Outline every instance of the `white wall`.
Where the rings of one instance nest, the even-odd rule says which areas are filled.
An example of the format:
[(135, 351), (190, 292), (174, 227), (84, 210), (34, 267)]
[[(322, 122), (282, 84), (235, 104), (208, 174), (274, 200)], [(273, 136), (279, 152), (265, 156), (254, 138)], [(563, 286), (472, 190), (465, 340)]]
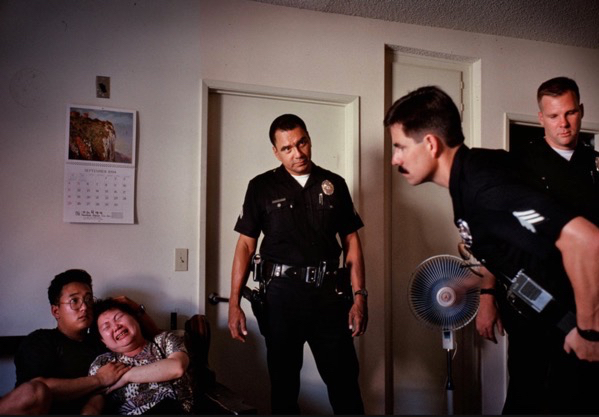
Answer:
[[(202, 1), (201, 20), (201, 76), (205, 78), (360, 96), (361, 103), (361, 205), (358, 209), (367, 225), (361, 233), (364, 242), (371, 310), (369, 332), (361, 342), (361, 355), (363, 382), (369, 413), (384, 413), (385, 376), (384, 371), (384, 310), (373, 306), (381, 305), (384, 298), (385, 262), (381, 236), (385, 234), (383, 190), (384, 178), (389, 162), (383, 158), (384, 72), (384, 48), (386, 44), (481, 59), (481, 143), (486, 147), (504, 147), (504, 112), (536, 114), (535, 90), (541, 82), (554, 76), (563, 75), (574, 77), (581, 87), (587, 120), (596, 122), (599, 118), (599, 81), (595, 75), (599, 59), (599, 51), (507, 38), (328, 14), (241, 1)], [(488, 398), (482, 400), (497, 408), (496, 402)], [(486, 375), (492, 381), (496, 375)], [(496, 408), (486, 412), (499, 412)], [(395, 331), (402, 331), (397, 325)]]
[[(199, 88), (199, 3), (193, 0), (122, 1), (0, 0), (0, 141), (0, 187), (3, 196), (0, 211), (0, 335), (22, 335), (40, 327), (55, 327), (46, 294), (51, 278), (69, 268), (84, 268), (93, 275), (95, 295), (104, 296), (123, 293), (146, 304), (160, 326), (168, 328), (170, 311), (179, 310), (180, 321), (198, 311), (198, 280)], [(66, 109), (68, 103), (113, 107), (138, 110), (139, 134), (135, 225), (64, 224), (62, 220)], [(112, 96), (108, 100), (95, 98), (95, 79), (97, 75), (111, 76)], [(174, 248), (189, 248), (189, 272), (174, 272)]]
[[(45, 293), (52, 276), (70, 267), (86, 268), (95, 278), (95, 292), (101, 296), (124, 292), (149, 305), (163, 327), (168, 325), (168, 311), (178, 308), (180, 315), (192, 315), (199, 307), (199, 231), (198, 215), (199, 175), (199, 89), (201, 78), (360, 96), (361, 188), (358, 209), (366, 225), (361, 234), (365, 250), (371, 322), (367, 335), (361, 340), (362, 379), (368, 414), (384, 413), (385, 374), (385, 317), (383, 307), (385, 276), (381, 236), (385, 235), (383, 185), (389, 162), (383, 157), (384, 73), (384, 49), (386, 44), (465, 56), (481, 60), (481, 143), (486, 147), (503, 147), (504, 113), (535, 114), (535, 90), (542, 81), (559, 74), (577, 79), (585, 106), (585, 120), (599, 123), (599, 51), (544, 43), (299, 10), (242, 0), (117, 0), (0, 0), (0, 122), (1, 128), (0, 179), (3, 200), (0, 211), (0, 317), (0, 335), (24, 334), (38, 327), (53, 327)], [(139, 113), (139, 134), (136, 203), (137, 225), (84, 225), (62, 223), (62, 200), (66, 104), (73, 103), (136, 109)], [(94, 83), (96, 74), (112, 77), (112, 96), (110, 100), (95, 99)], [(174, 272), (174, 250), (177, 246), (190, 248), (189, 272)]]

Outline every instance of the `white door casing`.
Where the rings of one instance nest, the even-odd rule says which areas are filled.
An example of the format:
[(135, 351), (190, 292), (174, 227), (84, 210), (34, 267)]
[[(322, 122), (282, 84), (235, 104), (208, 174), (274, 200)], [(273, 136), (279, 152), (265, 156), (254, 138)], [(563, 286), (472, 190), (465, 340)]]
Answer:
[[(392, 168), (390, 183), (391, 205), (391, 269), (392, 307), (392, 320), (393, 412), (397, 414), (444, 414), (446, 410), (446, 394), (444, 382), (447, 376), (447, 364), (445, 352), (442, 347), (441, 329), (435, 330), (427, 328), (414, 317), (409, 308), (407, 293), (411, 274), (419, 263), (432, 256), (442, 254), (457, 255), (458, 234), (453, 222), (453, 211), (449, 191), (429, 182), (416, 187), (409, 185), (396, 169)], [(471, 144), (471, 106), (468, 100), (470, 96), (470, 67), (468, 63), (430, 57), (414, 56), (388, 51), (387, 59), (390, 78), (389, 84), (391, 103), (409, 92), (426, 85), (437, 85), (450, 95), (462, 113), (463, 127), (467, 145)], [(459, 345), (453, 372), (456, 410), (473, 410), (467, 407), (478, 407), (480, 400), (477, 385), (478, 367), (470, 365), (477, 362), (478, 349), (473, 341), (472, 324), (455, 332)], [(464, 379), (468, 379), (468, 394), (471, 399), (466, 405), (463, 399)]]
[[(241, 208), (249, 179), (280, 164), (273, 154), (268, 136), (268, 129), (273, 119), (283, 113), (295, 113), (304, 120), (312, 140), (312, 158), (315, 163), (344, 177), (357, 206), (358, 150), (358, 97), (242, 85), (205, 79), (202, 90), (202, 144), (200, 244), (200, 298), (212, 328), (212, 344), (210, 352), (210, 365), (215, 370), (218, 380), (242, 395), (263, 414), (270, 411), (269, 400), (270, 387), (265, 360), (265, 345), (247, 299), (241, 302), (248, 320), (249, 335), (245, 344), (231, 339), (227, 324), (227, 303), (212, 305), (206, 302), (207, 295), (214, 292), (223, 297), (229, 297), (231, 268), (235, 245), (239, 235), (233, 229)], [(300, 398), (300, 406), (305, 413), (327, 414), (331, 412), (325, 387), (318, 374), (311, 353), (306, 344)], [(255, 286), (250, 277), (249, 286)]]

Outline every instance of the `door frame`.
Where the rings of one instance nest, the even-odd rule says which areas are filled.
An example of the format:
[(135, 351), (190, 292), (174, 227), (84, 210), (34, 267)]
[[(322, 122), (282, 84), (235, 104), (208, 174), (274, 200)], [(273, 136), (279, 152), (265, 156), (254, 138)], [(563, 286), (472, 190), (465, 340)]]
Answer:
[(355, 205), (359, 211), (360, 181), (360, 136), (359, 109), (360, 101), (358, 96), (283, 88), (259, 85), (254, 85), (211, 79), (202, 79), (200, 90), (200, 134), (199, 159), (200, 163), (199, 176), (199, 227), (198, 298), (199, 302), (198, 311), (202, 314), (206, 314), (207, 291), (206, 260), (206, 239), (208, 166), (207, 162), (208, 136), (209, 95), (212, 93), (250, 96), (276, 100), (281, 99), (339, 106), (344, 107), (345, 119), (344, 123), (345, 131), (345, 158), (344, 177)]
[[(443, 70), (456, 70), (462, 72), (463, 76), (462, 85), (462, 101), (467, 105), (461, 109), (464, 134), (466, 138), (465, 143), (470, 147), (480, 147), (482, 142), (481, 127), (482, 114), (481, 97), (481, 62), (479, 58), (462, 56), (404, 47), (396, 45), (386, 45), (385, 56), (385, 107), (388, 108), (396, 97), (392, 97), (393, 73), (393, 67), (395, 63), (417, 67), (422, 67)], [(387, 342), (385, 352), (385, 378), (386, 382), (385, 403), (385, 412), (392, 415), (395, 411), (395, 393), (396, 387), (394, 350), (395, 346), (393, 321), (398, 319), (394, 315), (394, 284), (392, 262), (393, 258), (392, 235), (393, 212), (392, 197), (392, 169), (385, 171), (385, 232), (385, 315), (387, 322), (385, 331)], [(485, 381), (481, 374), (481, 353), (477, 345), (472, 345), (472, 354), (478, 368), (476, 384), (481, 387), (480, 406), (484, 413), (485, 391)], [(384, 152), (386, 161), (391, 159), (391, 149), (388, 131), (385, 131), (386, 138)], [(460, 333), (458, 337), (468, 337)]]

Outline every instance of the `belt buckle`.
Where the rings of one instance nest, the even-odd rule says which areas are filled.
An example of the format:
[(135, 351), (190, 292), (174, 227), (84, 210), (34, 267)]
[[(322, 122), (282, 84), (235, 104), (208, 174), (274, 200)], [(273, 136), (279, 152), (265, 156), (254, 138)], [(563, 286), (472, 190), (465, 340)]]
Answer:
[(327, 269), (327, 261), (321, 261), (318, 267), (317, 268), (316, 275), (315, 280), (316, 278), (316, 282), (315, 286), (318, 287), (322, 286)]

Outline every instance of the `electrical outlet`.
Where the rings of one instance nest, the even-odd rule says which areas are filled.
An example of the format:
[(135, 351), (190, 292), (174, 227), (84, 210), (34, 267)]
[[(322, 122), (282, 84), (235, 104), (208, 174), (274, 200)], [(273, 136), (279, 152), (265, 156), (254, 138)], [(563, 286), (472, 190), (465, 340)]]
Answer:
[(188, 249), (184, 248), (176, 248), (175, 251), (175, 271), (188, 271)]

